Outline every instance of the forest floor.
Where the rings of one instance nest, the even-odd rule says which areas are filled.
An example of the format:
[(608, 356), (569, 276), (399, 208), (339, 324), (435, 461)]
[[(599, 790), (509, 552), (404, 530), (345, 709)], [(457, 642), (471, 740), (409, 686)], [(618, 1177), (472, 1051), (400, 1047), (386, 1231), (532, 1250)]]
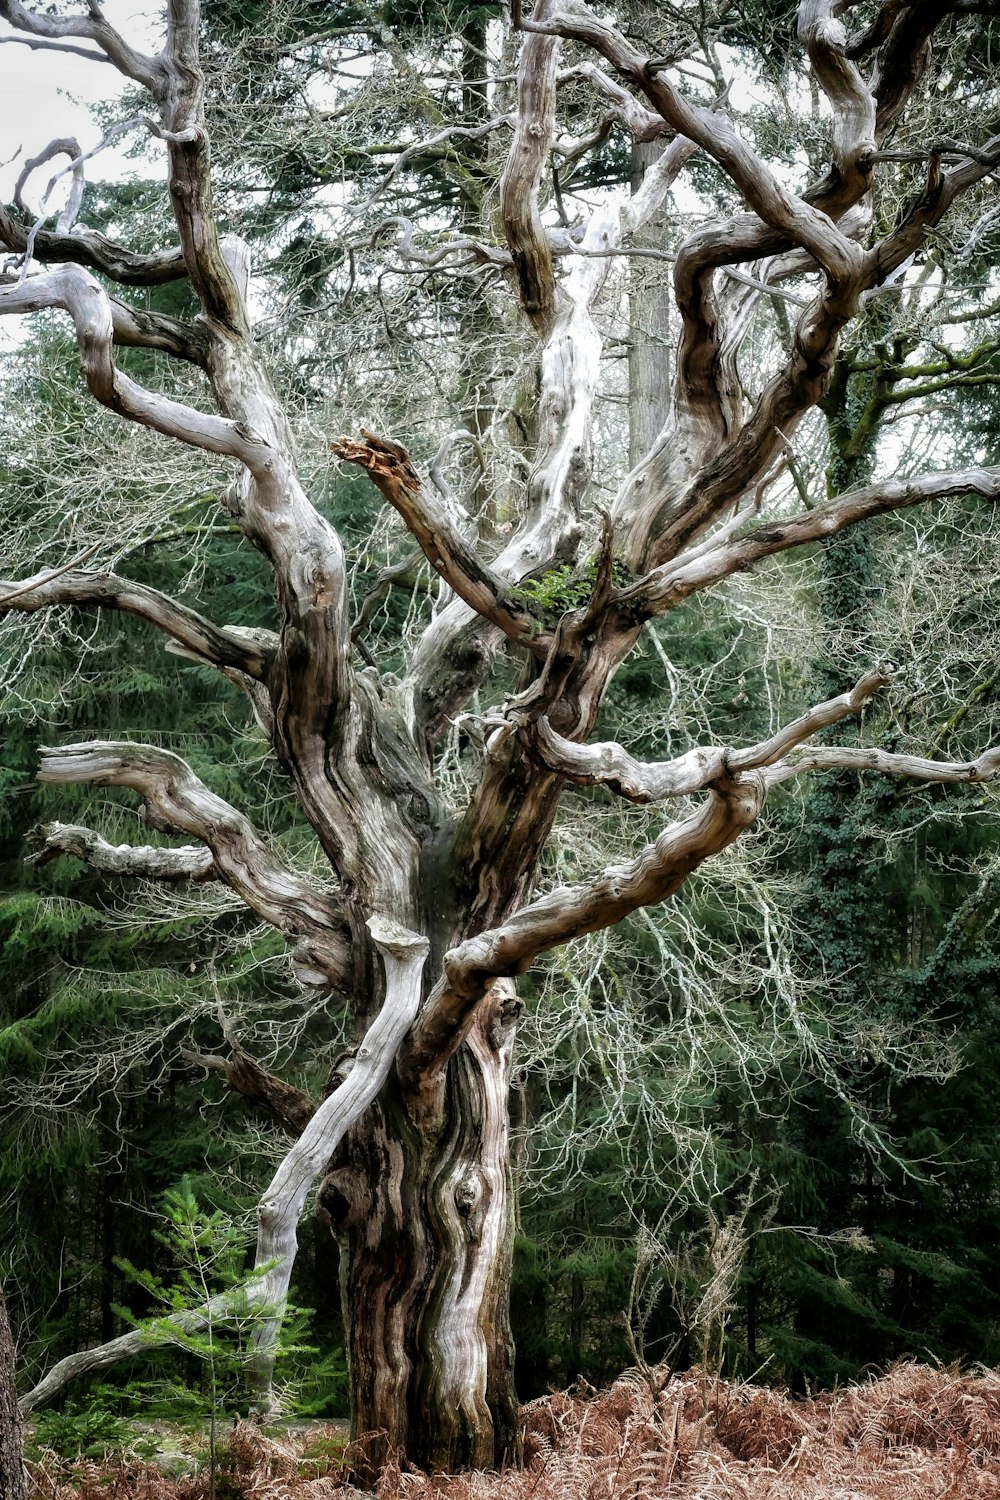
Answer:
[[(768, 1388), (705, 1378), (695, 1372), (659, 1383), (630, 1372), (607, 1390), (548, 1396), (525, 1407), (525, 1468), (517, 1472), (433, 1477), (392, 1468), (372, 1493), (352, 1488), (345, 1475), (343, 1438), (336, 1428), (271, 1438), (245, 1423), (228, 1436), (215, 1483), (216, 1500), (359, 1500), (364, 1493), (385, 1500), (630, 1500), (870, 1500), (1000, 1500), (1000, 1370), (963, 1375), (907, 1362), (866, 1383), (804, 1400)], [(147, 1463), (123, 1455), (113, 1461), (68, 1464), (53, 1457), (31, 1466), (32, 1500), (211, 1500), (210, 1475), (170, 1478)]]

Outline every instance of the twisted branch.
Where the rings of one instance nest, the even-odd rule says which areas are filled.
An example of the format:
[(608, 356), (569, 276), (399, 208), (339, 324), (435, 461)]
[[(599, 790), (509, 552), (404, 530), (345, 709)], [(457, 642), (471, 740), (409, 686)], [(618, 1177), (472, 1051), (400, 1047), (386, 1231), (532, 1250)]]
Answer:
[(93, 741), (59, 748), (42, 748), (39, 780), (46, 783), (128, 787), (143, 796), (147, 821), (159, 829), (193, 835), (210, 849), (217, 875), (260, 917), (279, 930), (326, 985), (342, 988), (350, 976), (350, 951), (347, 928), (337, 903), (299, 876), (273, 854), (246, 817), (206, 787), (179, 756), (159, 749), (122, 742)]

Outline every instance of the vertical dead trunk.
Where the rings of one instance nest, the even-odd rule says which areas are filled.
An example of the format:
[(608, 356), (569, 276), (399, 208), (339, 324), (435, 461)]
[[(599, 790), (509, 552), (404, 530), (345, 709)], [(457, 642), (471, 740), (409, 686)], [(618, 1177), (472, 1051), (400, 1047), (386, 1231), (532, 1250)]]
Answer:
[(497, 1006), (487, 1007), (449, 1065), (443, 1117), (427, 1132), (414, 1125), (397, 1077), (390, 1078), (377, 1103), (351, 1132), (321, 1190), (321, 1204), (341, 1245), (342, 1286), (352, 1391), (352, 1434), (359, 1442), (356, 1471), (362, 1482), (372, 1482), (393, 1452), (430, 1471), (493, 1467), (518, 1458), (519, 1440), (508, 1302), (513, 1230), (508, 1140), (508, 1090), (512, 1041)]
[(27, 1500), (27, 1488), (23, 1462), (22, 1423), (17, 1403), (14, 1380), (15, 1355), (3, 1292), (0, 1288), (0, 1496), (5, 1500)]

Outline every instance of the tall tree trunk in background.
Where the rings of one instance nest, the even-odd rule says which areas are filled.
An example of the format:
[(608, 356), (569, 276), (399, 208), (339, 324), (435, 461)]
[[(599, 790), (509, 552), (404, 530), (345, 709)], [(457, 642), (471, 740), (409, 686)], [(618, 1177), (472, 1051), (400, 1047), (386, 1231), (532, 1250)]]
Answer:
[(4, 1500), (27, 1500), (27, 1487), (23, 1459), (22, 1422), (17, 1403), (14, 1380), (15, 1355), (3, 1292), (0, 1288), (0, 1497)]
[[(634, 468), (649, 450), (666, 423), (669, 408), (671, 380), (670, 340), (671, 336), (671, 289), (668, 269), (664, 263), (651, 258), (637, 257), (630, 262), (630, 336), (628, 358), (629, 397), (629, 465)], [(635, 142), (632, 147), (631, 185), (633, 193), (638, 190), (648, 169), (662, 154), (666, 144), (660, 139), (648, 142)], [(663, 250), (667, 211), (663, 209), (634, 234), (633, 241), (637, 247)]]

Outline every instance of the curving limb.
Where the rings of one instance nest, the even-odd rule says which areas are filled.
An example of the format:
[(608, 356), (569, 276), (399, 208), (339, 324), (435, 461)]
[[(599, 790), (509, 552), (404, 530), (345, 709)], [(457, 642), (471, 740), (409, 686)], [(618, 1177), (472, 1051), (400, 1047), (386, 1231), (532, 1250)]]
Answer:
[(237, 671), (257, 681), (265, 682), (277, 646), (276, 638), (261, 642), (259, 633), (218, 627), (197, 612), (150, 587), (107, 572), (72, 569), (68, 571), (47, 570), (26, 581), (0, 580), (0, 616), (9, 611), (29, 613), (61, 605), (92, 606), (129, 614), (147, 621), (184, 649), (184, 653), (201, 662)]
[(238, 459), (254, 472), (268, 477), (274, 464), (266, 443), (238, 422), (198, 410), (150, 391), (117, 369), (113, 360), (114, 312), (109, 298), (91, 273), (76, 265), (67, 265), (12, 285), (0, 286), (0, 313), (28, 313), (57, 308), (69, 313), (74, 322), (83, 372), (90, 391), (100, 402), (123, 417), (203, 450)]
[(928, 782), (970, 784), (994, 781), (1000, 774), (1000, 747), (991, 748), (970, 762), (946, 762), (868, 747), (817, 746), (800, 752), (791, 761), (779, 761), (764, 772), (768, 786), (779, 784), (798, 774), (839, 769), (878, 772), (882, 774), (907, 777)]
[(787, 752), (823, 729), (862, 712), (875, 693), (892, 681), (892, 671), (880, 669), (869, 673), (847, 692), (813, 707), (797, 719), (755, 746), (728, 752), (727, 767), (734, 772), (771, 766)]
[[(526, 516), (519, 530), (491, 565), (490, 572), (510, 585), (576, 555), (581, 535), (581, 507), (592, 475), (594, 408), (604, 342), (594, 312), (606, 283), (613, 255), (653, 217), (696, 147), (680, 137), (667, 147), (633, 198), (595, 211), (574, 251), (570, 269), (560, 285), (553, 320), (545, 332), (540, 355), (539, 433), (534, 463), (528, 479)], [(434, 739), (487, 674), (502, 636), (500, 628), (486, 629), (461, 598), (448, 605), (425, 632), (411, 662), (403, 691), (414, 731)], [(544, 657), (553, 640), (547, 631), (528, 642), (536, 655)]]
[(556, 0), (523, 24), (525, 31), (580, 41), (598, 50), (619, 74), (644, 93), (669, 126), (711, 155), (726, 171), (760, 221), (790, 243), (807, 249), (835, 286), (850, 282), (857, 273), (859, 258), (858, 247), (841, 233), (829, 216), (780, 184), (769, 168), (721, 114), (693, 104), (609, 22), (598, 18), (582, 0)]
[[(268, 680), (269, 700), (252, 690), (253, 708), (296, 786), (303, 809), (340, 878), (378, 906), (401, 902), (400, 910), (412, 907), (410, 855), (419, 843), (396, 791), (421, 779), (417, 753), (401, 775), (398, 763), (406, 758), (391, 715), (376, 697), (358, 690), (351, 668), (351, 636), (346, 561), (340, 537), (308, 498), (298, 475), (292, 431), (250, 335), (245, 298), (249, 266), (245, 249), (220, 238), (213, 210), (198, 47), (199, 8), (194, 0), (169, 0), (166, 46), (145, 81), (159, 109), (158, 135), (166, 142), (169, 160), (168, 185), (186, 271), (201, 304), (199, 361), (206, 372), (219, 412), (203, 412), (147, 390), (115, 368), (113, 357), (115, 309), (90, 272), (71, 264), (27, 278), (17, 286), (0, 287), (0, 311), (23, 312), (62, 306), (73, 316), (87, 386), (97, 399), (121, 415), (193, 446), (236, 460), (240, 468), (224, 502), (248, 539), (273, 567), (281, 629)], [(165, 331), (118, 316), (121, 340), (166, 343)], [(95, 21), (113, 62), (129, 73), (129, 62)], [(372, 770), (372, 741), (392, 764)], [(20, 6), (0, 13), (27, 27)], [(239, 664), (222, 666), (225, 673), (242, 671)]]
[[(99, 232), (82, 226), (75, 226), (72, 233), (34, 229), (20, 222), (0, 204), (0, 244), (14, 254), (25, 255), (31, 239), (32, 258), (43, 264), (72, 263), (97, 272), (122, 285), (141, 286), (159, 286), (184, 278), (187, 273), (182, 251), (178, 247), (148, 254), (140, 254), (126, 249)], [(138, 316), (143, 316), (135, 309), (129, 309)]]
[(877, 104), (873, 93), (850, 54), (847, 33), (839, 17), (843, 8), (838, 0), (801, 0), (798, 12), (798, 36), (807, 51), (813, 74), (829, 102), (832, 125), (831, 152), (831, 173), (838, 183), (839, 190), (855, 201), (867, 193), (872, 181), (873, 155), (877, 148), (876, 124)]
[(149, 57), (132, 48), (107, 21), (97, 6), (91, 5), (87, 16), (62, 17), (29, 9), (17, 0), (0, 0), (0, 16), (19, 32), (44, 41), (54, 48), (65, 47), (76, 54), (80, 49), (73, 43), (82, 41), (90, 44), (125, 76), (155, 93), (166, 79), (162, 59), (158, 57)]
[(725, 770), (726, 750), (717, 747), (694, 749), (665, 762), (641, 762), (616, 742), (598, 742), (586, 745), (571, 741), (558, 734), (546, 719), (540, 719), (532, 725), (521, 725), (520, 734), (532, 754), (550, 769), (577, 785), (602, 786), (633, 803), (646, 804), (699, 791)]
[(95, 6), (87, 16), (64, 18), (29, 10), (17, 0), (0, 0), (0, 16), (18, 31), (56, 45), (82, 41), (92, 44), (125, 76), (147, 89), (160, 109), (161, 121), (156, 133), (166, 142), (169, 160), (168, 186), (180, 237), (184, 266), (206, 315), (213, 323), (244, 337), (249, 331), (244, 299), (223, 255), (212, 206), (208, 143), (203, 123), (203, 79), (198, 58), (199, 6), (192, 0), (171, 0), (167, 7), (167, 38), (162, 54), (148, 58), (131, 47)]
[[(518, 70), (517, 117), (512, 145), (500, 184), (500, 212), (511, 257), (521, 305), (530, 322), (542, 335), (548, 331), (555, 313), (556, 288), (549, 236), (540, 215), (539, 194), (554, 136), (556, 88), (560, 42), (554, 34), (527, 36), (522, 47)], [(540, 0), (535, 9), (539, 19), (545, 19), (554, 8), (553, 0)]]
[(938, 26), (962, 7), (953, 0), (922, 0), (918, 3), (902, 3), (898, 0), (884, 0), (877, 16), (865, 32), (848, 39), (846, 49), (852, 60), (873, 53), (872, 84), (877, 103), (876, 130), (879, 139), (883, 140), (899, 119), (917, 83), (924, 73), (930, 59), (929, 42)]
[(347, 983), (351, 970), (347, 927), (337, 903), (294, 872), (274, 855), (244, 816), (206, 787), (181, 758), (168, 751), (122, 742), (93, 741), (59, 748), (42, 748), (38, 779), (46, 783), (128, 787), (143, 796), (147, 820), (156, 828), (193, 835), (210, 849), (218, 877), (240, 896), (253, 911), (296, 945), (295, 951), (325, 985), (336, 988)]
[(89, 48), (70, 43), (25, 36), (12, 36), (8, 37), (0, 37), (0, 44), (20, 45), (34, 51), (55, 51), (80, 57), (88, 61), (106, 64), (111, 60), (106, 55)]
[(366, 924), (382, 963), (385, 979), (385, 997), (381, 1010), (365, 1034), (346, 1079), (317, 1108), (277, 1170), (259, 1203), (256, 1263), (264, 1300), (277, 1314), (254, 1333), (253, 1345), (256, 1352), (255, 1386), (266, 1404), (271, 1388), (276, 1340), (297, 1248), (297, 1227), (309, 1192), (347, 1130), (375, 1099), (395, 1062), (400, 1047), (417, 1014), (422, 996), (422, 976), (430, 946), (427, 938), (388, 918), (370, 917)]
[(135, 307), (116, 298), (110, 298), (114, 342), (116, 346), (156, 350), (202, 368), (206, 364), (207, 351), (203, 330), (181, 319)]
[(262, 1108), (268, 1116), (294, 1139), (301, 1135), (318, 1108), (316, 1101), (303, 1091), (270, 1073), (245, 1051), (220, 1001), (217, 1007), (218, 1020), (228, 1048), (227, 1055), (205, 1054), (185, 1048), (179, 1050), (184, 1060), (209, 1072), (221, 1072), (229, 1089)]
[(613, 925), (638, 908), (663, 901), (673, 894), (696, 868), (735, 841), (755, 821), (763, 803), (765, 788), (760, 774), (753, 772), (731, 777), (723, 769), (711, 783), (708, 797), (692, 816), (671, 825), (634, 859), (624, 864), (608, 866), (596, 879), (580, 885), (560, 887), (523, 906), (504, 922), (467, 939), (444, 955), (444, 975), (426, 1002), (408, 1039), (399, 1069), (419, 1100), (430, 1109), (448, 1061), (467, 1031), (493, 980), (525, 972), (539, 955), (576, 937)]
[(614, 741), (582, 745), (559, 735), (545, 717), (531, 723), (524, 714), (511, 715), (525, 744), (547, 767), (579, 785), (600, 785), (634, 803), (650, 803), (703, 790), (721, 778), (767, 767), (778, 761), (786, 752), (830, 725), (860, 713), (878, 690), (892, 680), (890, 674), (878, 670), (865, 676), (848, 692), (813, 707), (797, 719), (754, 746), (737, 749), (722, 747), (698, 747), (666, 762), (641, 762)]
[[(206, 358), (206, 341), (202, 330), (184, 320), (139, 308), (115, 298), (108, 298), (114, 346), (156, 350), (203, 368)], [(22, 278), (0, 273), (0, 288), (19, 285)], [(4, 238), (0, 224), (0, 244)]]
[(734, 535), (729, 531), (678, 556), (617, 596), (619, 603), (636, 610), (647, 618), (673, 608), (686, 598), (770, 556), (830, 537), (870, 517), (935, 501), (974, 495), (988, 502), (1000, 501), (1000, 467), (974, 466), (966, 469), (937, 472), (905, 479), (890, 479), (847, 493), (832, 502), (785, 521), (766, 522), (747, 519)]
[(168, 188), (189, 278), (209, 323), (243, 339), (249, 337), (250, 327), (244, 293), (224, 252), (213, 208), (209, 143), (204, 124), (204, 81), (199, 58), (200, 5), (194, 0), (167, 0), (167, 42), (159, 60), (163, 70), (162, 83), (150, 89), (159, 106), (169, 162)]
[(927, 188), (896, 230), (861, 255), (854, 280), (838, 289), (830, 285), (804, 310), (795, 327), (790, 357), (783, 369), (768, 382), (746, 424), (718, 456), (706, 463), (673, 503), (662, 507), (655, 520), (655, 538), (646, 559), (655, 565), (667, 562), (698, 537), (732, 505), (740, 502), (748, 487), (778, 458), (802, 417), (819, 402), (826, 390), (844, 325), (856, 314), (864, 295), (885, 284), (927, 240), (928, 233), (942, 222), (959, 196), (988, 176), (1000, 165), (1000, 137), (996, 137), (948, 174), (941, 171), (939, 157), (932, 153)]
[(671, 128), (659, 113), (645, 108), (635, 96), (591, 61), (583, 61), (558, 73), (558, 84), (582, 78), (590, 83), (594, 90), (611, 104), (613, 118), (626, 129), (636, 142), (649, 142), (673, 134)]
[[(673, 406), (664, 433), (620, 488), (612, 510), (627, 559), (638, 569), (662, 563), (687, 546), (773, 464), (781, 442), (824, 393), (841, 330), (867, 292), (882, 284), (948, 209), (937, 191), (876, 254), (859, 249), (871, 220), (869, 192), (882, 143), (895, 115), (883, 109), (887, 87), (902, 107), (926, 66), (926, 42), (949, 8), (935, 3), (903, 9), (922, 13), (919, 23), (891, 24), (879, 38), (878, 65), (867, 80), (858, 69), (836, 0), (805, 0), (799, 7), (799, 28), (816, 79), (830, 101), (833, 123), (832, 160), (824, 178), (799, 195), (782, 193), (746, 145), (724, 121), (713, 127), (629, 42), (579, 0), (569, 0), (546, 16), (542, 29), (577, 38), (597, 50), (674, 127), (692, 136), (720, 162), (752, 211), (698, 228), (685, 240), (676, 261), (675, 290), (682, 326)], [(794, 245), (800, 258), (825, 270), (826, 287), (797, 320), (790, 360), (768, 386), (744, 428), (737, 356), (742, 327), (755, 299), (717, 293), (714, 276), (719, 269), (776, 255), (785, 258)], [(762, 292), (785, 272), (777, 265), (753, 277)], [(963, 187), (953, 179), (946, 190), (950, 202)]]
[(45, 194), (45, 201), (49, 197), (56, 182), (67, 172), (72, 173), (72, 185), (65, 205), (58, 216), (57, 230), (71, 230), (81, 206), (85, 184), (83, 151), (75, 138), (65, 137), (53, 140), (39, 153), (25, 162), (19, 174), (14, 190), (14, 203), (23, 213), (28, 214), (22, 195), (23, 189), (32, 174), (41, 166), (59, 156), (66, 155), (70, 158), (69, 164), (51, 179)]
[(315, 1101), (303, 1092), (263, 1068), (238, 1045), (231, 1045), (228, 1055), (206, 1054), (183, 1048), (179, 1049), (182, 1059), (194, 1066), (223, 1075), (227, 1088), (263, 1110), (294, 1139), (301, 1133), (317, 1108)]
[(411, 1033), (400, 1069), (418, 1098), (428, 1105), (439, 1087), (443, 1066), (469, 1025), (492, 980), (523, 973), (540, 954), (584, 934), (613, 925), (640, 907), (666, 900), (699, 865), (728, 846), (757, 818), (769, 788), (803, 771), (840, 768), (871, 769), (933, 781), (970, 783), (993, 780), (1000, 774), (1000, 747), (969, 763), (947, 763), (872, 749), (821, 746), (799, 751), (794, 748), (821, 729), (859, 712), (889, 677), (878, 670), (865, 676), (852, 690), (815, 707), (765, 741), (738, 751), (721, 748), (694, 751), (663, 765), (642, 765), (617, 746), (575, 746), (546, 729), (531, 748), (550, 757), (561, 773), (590, 784), (599, 782), (642, 801), (703, 791), (709, 796), (691, 816), (670, 826), (632, 861), (607, 868), (594, 880), (578, 886), (561, 887), (524, 906), (503, 923), (467, 939), (445, 955), (444, 976), (427, 1001)]

